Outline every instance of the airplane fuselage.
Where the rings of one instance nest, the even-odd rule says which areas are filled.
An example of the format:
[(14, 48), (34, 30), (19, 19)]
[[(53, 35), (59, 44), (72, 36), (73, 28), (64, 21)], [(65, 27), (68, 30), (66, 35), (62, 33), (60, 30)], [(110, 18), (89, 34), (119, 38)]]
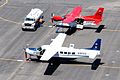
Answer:
[[(94, 59), (96, 56), (96, 55), (100, 55), (100, 51), (96, 50), (84, 49), (76, 49), (72, 47), (71, 48), (69, 47), (50, 47), (53, 49), (59, 49), (55, 52), (57, 53), (52, 57), (68, 58), (77, 58), (86, 57)], [(49, 47), (49, 45), (44, 45), (43, 49), (46, 49), (44, 48), (48, 49)], [(43, 54), (44, 54), (44, 53), (43, 52)], [(94, 55), (95, 55), (95, 56), (94, 57)]]

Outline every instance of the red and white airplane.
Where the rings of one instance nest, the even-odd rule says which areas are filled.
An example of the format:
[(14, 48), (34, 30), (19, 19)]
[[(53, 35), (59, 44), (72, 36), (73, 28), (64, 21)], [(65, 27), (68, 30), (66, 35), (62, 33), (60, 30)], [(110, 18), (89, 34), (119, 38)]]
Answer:
[[(51, 19), (54, 26), (59, 27), (74, 28), (78, 29), (82, 29), (85, 27), (83, 26), (95, 25), (99, 25), (103, 19), (102, 15), (103, 15), (104, 8), (99, 8), (94, 15), (88, 16), (82, 16), (80, 15), (82, 11), (82, 7), (81, 6), (77, 6), (72, 10), (73, 11), (67, 14), (63, 17), (58, 15), (53, 15), (55, 14), (50, 15), (53, 17)], [(58, 23), (53, 23), (56, 22)]]

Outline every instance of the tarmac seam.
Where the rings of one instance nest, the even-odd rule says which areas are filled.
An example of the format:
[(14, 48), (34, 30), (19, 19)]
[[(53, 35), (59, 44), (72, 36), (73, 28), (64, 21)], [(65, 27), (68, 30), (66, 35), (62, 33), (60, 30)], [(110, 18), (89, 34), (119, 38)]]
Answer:
[(15, 70), (7, 79), (8, 80), (13, 80), (12, 77), (13, 79), (14, 75), (16, 75), (16, 74), (19, 69), (25, 62), (22, 62)]

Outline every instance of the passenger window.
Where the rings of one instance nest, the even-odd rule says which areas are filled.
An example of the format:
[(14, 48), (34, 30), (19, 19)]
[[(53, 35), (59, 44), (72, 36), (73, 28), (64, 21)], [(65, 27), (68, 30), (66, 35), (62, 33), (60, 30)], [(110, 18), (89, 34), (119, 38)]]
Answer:
[(62, 50), (61, 52), (60, 50), (60, 54), (63, 54)]
[(71, 54), (71, 52), (68, 52), (68, 54)]
[(72, 54), (75, 54), (75, 52), (72, 52)]
[(64, 54), (67, 54), (67, 52), (64, 52)]

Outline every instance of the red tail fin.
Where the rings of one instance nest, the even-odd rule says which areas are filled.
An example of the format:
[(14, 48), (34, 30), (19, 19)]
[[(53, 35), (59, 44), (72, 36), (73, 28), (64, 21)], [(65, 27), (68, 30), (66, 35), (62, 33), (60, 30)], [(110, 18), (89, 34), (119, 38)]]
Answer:
[(104, 8), (99, 8), (95, 14), (94, 13), (94, 18), (97, 19), (101, 19), (102, 17), (102, 13), (103, 15)]

